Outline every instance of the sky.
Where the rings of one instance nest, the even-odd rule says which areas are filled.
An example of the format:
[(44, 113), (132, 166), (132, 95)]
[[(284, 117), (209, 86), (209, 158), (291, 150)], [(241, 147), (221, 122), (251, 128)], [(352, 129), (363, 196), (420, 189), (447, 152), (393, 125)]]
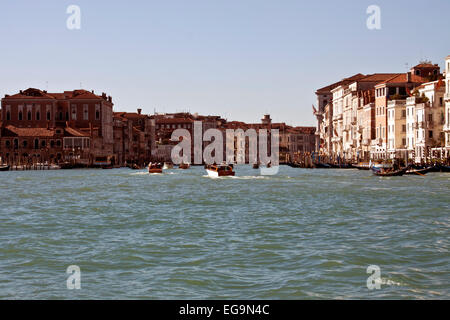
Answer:
[[(0, 4), (0, 97), (31, 87), (57, 92), (82, 88), (100, 93), (105, 92), (113, 97), (115, 111), (134, 111), (141, 107), (144, 113), (186, 111), (208, 115), (219, 115), (228, 119), (249, 122), (259, 122), (263, 115), (269, 113), (274, 121), (294, 125), (315, 126), (311, 105), (316, 103), (315, 90), (356, 73), (403, 72), (425, 58), (444, 67), (444, 58), (450, 54), (450, 0), (347, 0), (343, 1), (243, 0), (168, 0), (164, 1), (42, 0), (38, 1), (2, 0)], [(370, 15), (365, 12), (370, 5), (378, 5), (381, 13), (381, 30), (370, 30), (365, 23)], [(81, 11), (80, 29), (67, 29), (67, 20), (71, 15), (66, 12), (69, 5), (78, 5)]]

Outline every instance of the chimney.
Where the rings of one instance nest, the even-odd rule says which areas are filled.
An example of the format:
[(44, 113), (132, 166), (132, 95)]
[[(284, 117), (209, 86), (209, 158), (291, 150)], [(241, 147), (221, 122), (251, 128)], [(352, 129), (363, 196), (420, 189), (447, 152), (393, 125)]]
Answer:
[(143, 109), (139, 108), (138, 107), (137, 112), (140, 116), (142, 111), (142, 110)]
[(407, 82), (410, 83), (412, 79), (412, 75), (411, 72), (407, 72)]

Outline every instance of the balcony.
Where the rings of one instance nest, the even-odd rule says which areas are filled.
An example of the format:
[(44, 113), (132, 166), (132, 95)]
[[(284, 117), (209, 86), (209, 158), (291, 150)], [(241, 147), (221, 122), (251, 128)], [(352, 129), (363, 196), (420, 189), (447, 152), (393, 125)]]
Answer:
[(380, 147), (382, 145), (383, 141), (383, 139), (382, 138), (378, 138), (376, 139), (375, 140), (375, 144), (379, 145)]

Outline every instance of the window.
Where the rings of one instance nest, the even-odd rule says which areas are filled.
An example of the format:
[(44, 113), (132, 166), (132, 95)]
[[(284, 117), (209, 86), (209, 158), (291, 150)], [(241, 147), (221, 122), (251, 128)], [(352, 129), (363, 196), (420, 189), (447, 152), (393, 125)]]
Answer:
[(30, 121), (32, 120), (32, 115), (31, 111), (28, 111), (27, 114), (27, 120)]
[(39, 110), (36, 114), (36, 120), (39, 121), (40, 119), (40, 114)]
[(40, 140), (36, 139), (34, 141), (34, 149), (39, 149), (39, 141)]
[(25, 149), (27, 146), (28, 145), (26, 140), (24, 140), (22, 144)]
[(6, 120), (11, 120), (11, 116), (10, 111), (7, 111), (6, 116)]
[(48, 110), (47, 115), (47, 121), (50, 121), (51, 119), (51, 114)]
[(66, 121), (69, 121), (69, 113), (70, 112), (66, 111)]
[(42, 140), (41, 145), (44, 149), (46, 146), (46, 141), (44, 140)]
[(5, 142), (5, 146), (9, 148), (11, 144), (9, 140), (6, 140)]
[(61, 146), (61, 140), (57, 140), (56, 142), (56, 146), (59, 147)]
[(99, 120), (100, 118), (100, 113), (97, 109), (96, 114), (96, 120)]
[(72, 105), (71, 111), (72, 117), (71, 116), (72, 120), (77, 120), (77, 114), (76, 105)]
[(431, 129), (428, 133), (430, 134), (428, 134), (430, 139), (433, 138), (433, 132)]
[(406, 132), (406, 125), (402, 125), (402, 132)]
[(23, 120), (23, 115), (22, 111), (19, 111), (18, 118), (18, 120)]
[(402, 118), (406, 118), (406, 110), (402, 110)]
[(89, 120), (88, 105), (84, 104), (86, 105), (83, 105), (83, 120)]

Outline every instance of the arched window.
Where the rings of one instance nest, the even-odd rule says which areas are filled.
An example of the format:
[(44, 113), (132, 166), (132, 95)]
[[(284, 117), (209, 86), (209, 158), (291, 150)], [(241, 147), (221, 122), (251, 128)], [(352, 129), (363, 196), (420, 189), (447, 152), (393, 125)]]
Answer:
[(40, 118), (40, 113), (38, 110), (36, 113), (36, 120), (38, 120), (39, 122)]
[(51, 119), (51, 114), (48, 110), (47, 115), (47, 120), (50, 121)]
[(59, 120), (62, 121), (63, 119), (63, 113), (61, 110), (59, 113)]
[(39, 141), (40, 140), (36, 139), (34, 141), (34, 149), (39, 149)]
[(18, 120), (23, 120), (23, 115), (22, 111), (19, 111), (18, 118)]
[(69, 112), (66, 111), (66, 121), (69, 121)]
[(14, 139), (14, 149), (18, 149), (18, 143), (19, 145), (18, 140), (18, 139)]
[(6, 120), (11, 120), (11, 116), (10, 111), (7, 111), (6, 116)]
[(28, 111), (27, 116), (27, 120), (30, 120), (28, 121), (32, 120), (32, 116), (31, 111)]
[(26, 149), (27, 145), (28, 145), (26, 140), (24, 140), (22, 144), (24, 149), (25, 147)]
[(43, 148), (46, 147), (46, 141), (44, 140), (42, 140), (41, 145)]
[(51, 140), (50, 144), (51, 148), (53, 148), (55, 144), (54, 140)]
[(97, 109), (96, 114), (96, 120), (99, 120), (100, 118), (100, 113)]

